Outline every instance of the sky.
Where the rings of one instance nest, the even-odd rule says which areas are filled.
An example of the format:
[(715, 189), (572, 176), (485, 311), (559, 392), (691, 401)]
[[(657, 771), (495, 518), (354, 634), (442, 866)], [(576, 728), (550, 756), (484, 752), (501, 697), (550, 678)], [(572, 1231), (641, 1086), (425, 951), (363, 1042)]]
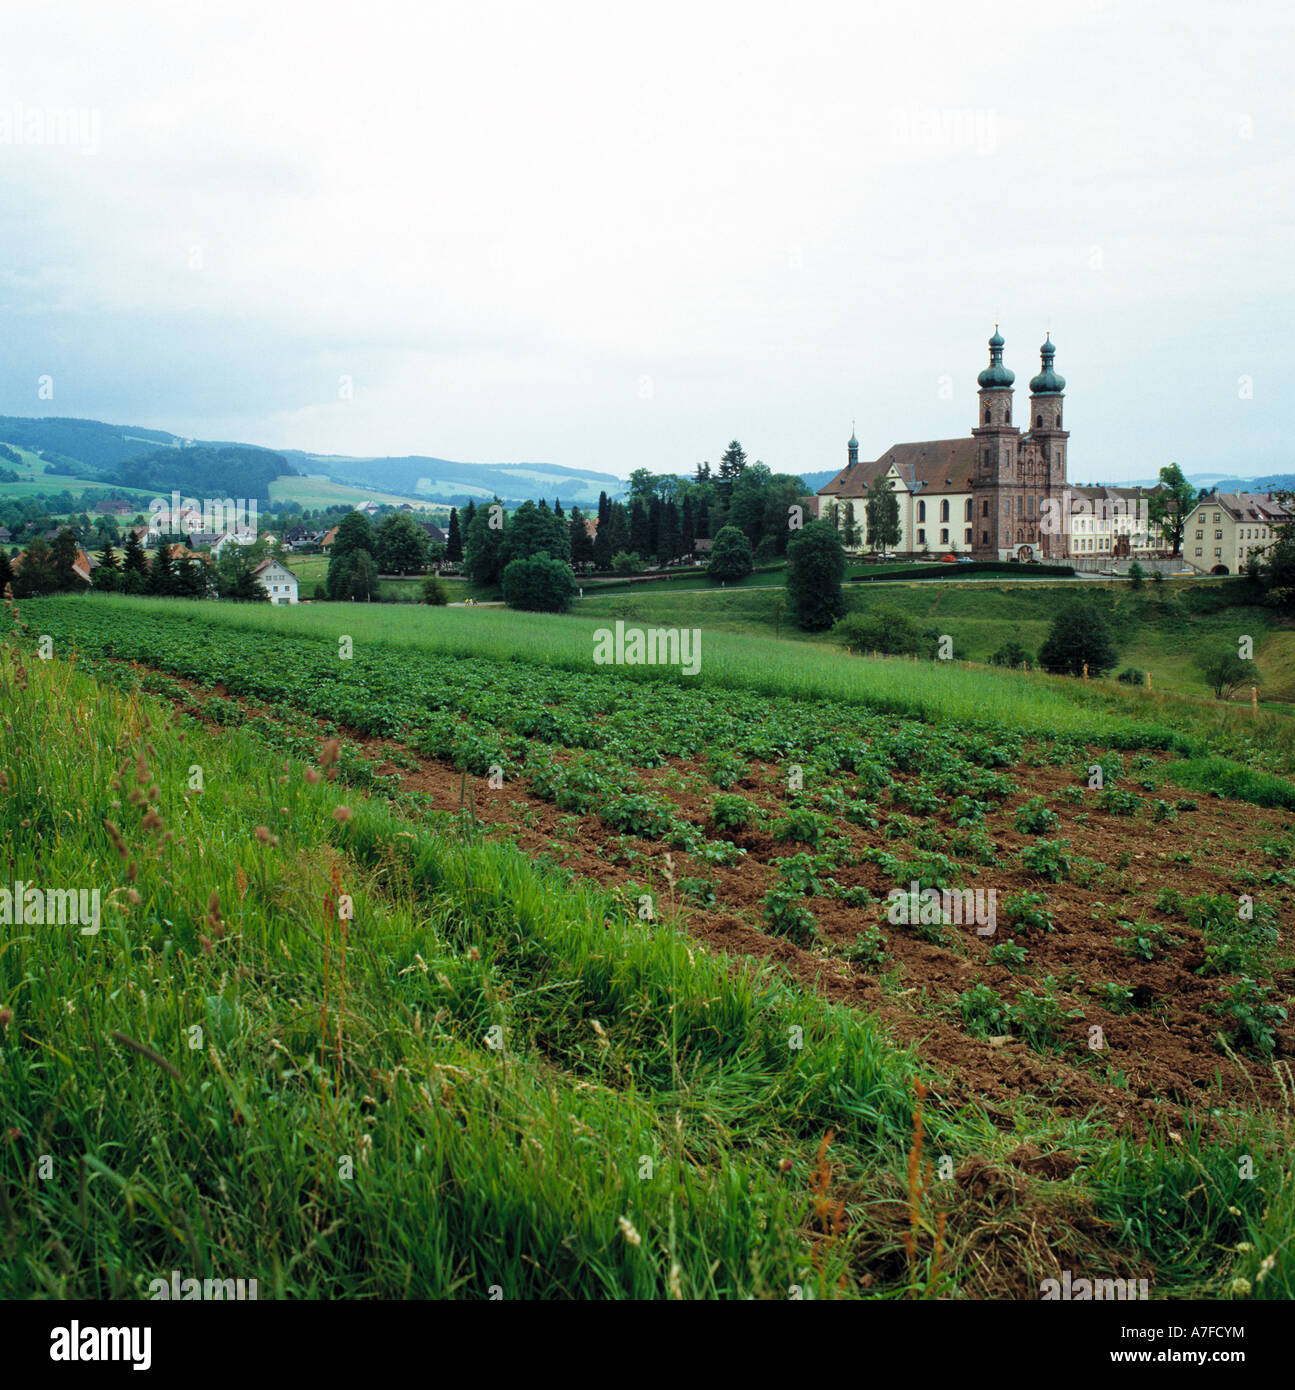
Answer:
[(421, 454), (466, 461), (544, 461), (617, 473), (689, 471), (735, 438), (778, 473), (842, 467), (852, 425), (869, 460), (896, 442), (962, 436), (976, 423), (975, 379), (998, 321), (1022, 406), (1049, 329), (1066, 387), (1072, 482), (1153, 477), (1163, 464), (1242, 477), (1290, 470), (1295, 136), (1290, 99), (1295, 10), (1285, 4), (1142, 0), (911, 4), (545, 3), (245, 0), (0, 0), (0, 414), (77, 416), (332, 455)]

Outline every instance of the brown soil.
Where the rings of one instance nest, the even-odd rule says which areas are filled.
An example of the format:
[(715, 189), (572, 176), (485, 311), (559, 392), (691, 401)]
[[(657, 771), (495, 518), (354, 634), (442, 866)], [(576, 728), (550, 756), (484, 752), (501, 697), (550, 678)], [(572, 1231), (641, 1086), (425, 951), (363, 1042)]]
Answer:
[[(775, 843), (762, 831), (719, 835), (705, 822), (712, 786), (699, 795), (674, 785), (697, 770), (674, 760), (639, 776), (686, 818), (748, 851), (739, 866), (716, 867), (653, 841), (633, 840), (610, 831), (594, 816), (575, 817), (513, 785), (493, 791), (484, 778), (466, 778), (477, 820), (530, 853), (611, 889), (648, 882), (660, 908), (671, 903), (670, 876), (710, 878), (719, 904), (708, 910), (675, 900), (687, 931), (716, 950), (774, 962), (801, 986), (880, 1018), (895, 1041), (911, 1046), (945, 1080), (932, 1102), (955, 1106), (975, 1102), (1010, 1127), (1015, 1104), (1030, 1100), (1065, 1118), (1092, 1113), (1139, 1133), (1154, 1124), (1173, 1133), (1216, 1110), (1284, 1102), (1275, 1066), (1218, 1046), (1220, 979), (1193, 973), (1204, 958), (1202, 933), (1155, 907), (1160, 889), (1262, 898), (1278, 910), (1285, 949), (1295, 901), (1291, 887), (1241, 883), (1241, 870), (1262, 874), (1276, 867), (1259, 845), (1291, 828), (1289, 814), (1196, 794), (1197, 809), (1166, 823), (1106, 814), (1089, 797), (1074, 806), (1050, 799), (1074, 777), (1065, 768), (1011, 768), (1019, 790), (985, 824), (1005, 863), (981, 868), (964, 886), (996, 889), (999, 903), (1018, 890), (1044, 891), (1056, 926), (1052, 933), (999, 926), (994, 937), (977, 936), (974, 925), (946, 928), (949, 945), (936, 945), (884, 920), (884, 895), (895, 885), (877, 864), (865, 863), (833, 871), (839, 884), (864, 886), (883, 902), (857, 909), (828, 896), (807, 897), (822, 943), (807, 948), (760, 929), (760, 902), (777, 877), (770, 861), (808, 847)], [(951, 1007), (960, 993), (983, 981), (1008, 1000), (1050, 975), (1057, 977), (1060, 1003), (1083, 1014), (1065, 1022), (1057, 1050), (1035, 1051), (1018, 1038), (986, 1039), (969, 1034)], [(1098, 887), (1050, 884), (1021, 870), (1014, 853), (1034, 839), (1015, 832), (1010, 813), (1037, 794), (1061, 817), (1047, 838), (1070, 839), (1072, 851), (1111, 868)], [(397, 741), (349, 734), (381, 776), (399, 776), (401, 790), (421, 793), (446, 812), (461, 810), (462, 771), (416, 755)], [(1115, 943), (1125, 932), (1109, 912), (1127, 920), (1164, 923), (1183, 943), (1165, 958), (1144, 963)], [(880, 921), (888, 945), (881, 973), (859, 969), (839, 956), (867, 923)], [(730, 790), (774, 811), (783, 797), (780, 769), (752, 763), (746, 778)], [(883, 802), (876, 831), (836, 822), (857, 848), (884, 847), (903, 855), (912, 847), (883, 838), (889, 811)], [(1015, 973), (988, 960), (991, 947), (1011, 936), (1030, 952), (1026, 970)], [(1087, 991), (1110, 981), (1134, 990), (1133, 1010), (1113, 1013)], [(1046, 1167), (1076, 1160), (1026, 1155), (1020, 1166), (1044, 1179), (1065, 1176)], [(1269, 978), (1278, 1003), (1295, 989), (1295, 973), (1283, 969)], [(1279, 1032), (1278, 1063), (1295, 1058), (1295, 1023)], [(1167, 784), (1143, 795), (1175, 800), (1182, 790)], [(200, 698), (228, 692), (180, 681)], [(1166, 855), (1192, 852), (1193, 864), (1171, 863)], [(1099, 1050), (1088, 1045), (1094, 1024), (1103, 1032)], [(941, 813), (918, 821), (948, 826)]]

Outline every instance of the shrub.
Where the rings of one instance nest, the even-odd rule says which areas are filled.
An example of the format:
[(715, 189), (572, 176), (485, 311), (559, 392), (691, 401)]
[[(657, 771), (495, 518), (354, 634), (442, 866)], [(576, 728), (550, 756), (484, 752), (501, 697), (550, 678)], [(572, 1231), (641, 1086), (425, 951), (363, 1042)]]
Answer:
[(1243, 659), (1231, 648), (1218, 652), (1198, 654), (1195, 660), (1196, 666), (1205, 682), (1218, 700), (1230, 700), (1239, 688), (1262, 685), (1262, 676), (1253, 661)]
[(434, 606), (448, 606), (448, 594), (444, 584), (437, 575), (428, 575), (423, 581), (421, 586), (422, 598), (422, 603)]
[(927, 646), (924, 637), (909, 615), (894, 607), (883, 605), (867, 610), (848, 614), (832, 628), (831, 637), (840, 644), (862, 655), (874, 652), (891, 655), (907, 655), (923, 652)]
[(988, 953), (988, 959), (990, 963), (1002, 966), (1012, 971), (1017, 971), (1025, 968), (1028, 955), (1027, 949), (1016, 944), (1013, 938), (995, 945)]
[(1269, 1001), (1270, 987), (1257, 983), (1251, 976), (1243, 975), (1226, 993), (1224, 1002), (1219, 1006), (1221, 1012), (1233, 1022), (1232, 1037), (1243, 1046), (1249, 1047), (1262, 1056), (1271, 1056), (1276, 1048), (1276, 1028), (1286, 1021), (1286, 1009)]
[(998, 993), (986, 984), (980, 983), (958, 997), (958, 1010), (963, 1022), (969, 1031), (978, 1036), (1000, 1036), (1010, 1032), (1010, 1019), (1007, 1005)]
[(711, 557), (707, 572), (712, 579), (725, 582), (738, 580), (752, 573), (754, 566), (750, 542), (741, 529), (735, 526), (724, 526), (714, 538)]
[(1084, 1017), (1081, 1010), (1064, 1011), (1055, 994), (1057, 982), (1053, 976), (1047, 976), (1040, 984), (1041, 993), (1030, 990), (1023, 991), (1009, 1010), (1010, 1019), (1019, 1028), (1029, 1045), (1036, 1048), (1053, 1046), (1059, 1041), (1061, 1025), (1068, 1019), (1078, 1019)]
[(756, 817), (756, 808), (743, 797), (735, 795), (717, 795), (711, 801), (711, 822), (719, 830), (739, 830), (754, 824)]
[(797, 895), (776, 888), (767, 893), (762, 903), (762, 917), (770, 932), (804, 944), (813, 940), (818, 935), (814, 918), (800, 903)]
[(1024, 666), (1028, 669), (1032, 668), (1035, 663), (1035, 659), (1022, 644), (1014, 640), (1009, 640), (1000, 646), (990, 657), (990, 663), (997, 666), (1001, 666), (1019, 668)]
[(1141, 670), (1130, 666), (1123, 669), (1118, 675), (1117, 680), (1122, 683), (1133, 686), (1145, 686), (1145, 673)]
[(1053, 620), (1048, 636), (1039, 651), (1039, 661), (1044, 670), (1055, 674), (1082, 675), (1086, 664), (1090, 675), (1099, 676), (1116, 665), (1117, 653), (1112, 634), (1106, 620), (1090, 602), (1076, 601), (1064, 607)]
[(1046, 906), (1046, 896), (1041, 893), (1022, 891), (1008, 897), (1004, 902), (1003, 908), (1006, 924), (1051, 932), (1054, 928), (1054, 921)]
[(1068, 851), (1070, 840), (1038, 840), (1035, 845), (1027, 848), (1022, 853), (1022, 861), (1026, 869), (1051, 882), (1059, 882), (1069, 876), (1072, 866)]
[(1124, 1012), (1133, 1006), (1133, 989), (1114, 982), (1107, 982), (1093, 987), (1092, 992), (1100, 1002), (1113, 1012)]
[(1058, 816), (1047, 807), (1042, 797), (1036, 796), (1019, 807), (1015, 814), (1014, 823), (1018, 833), (1038, 835), (1050, 829), (1058, 823)]
[(569, 609), (577, 591), (575, 580), (569, 565), (541, 551), (531, 557), (514, 559), (504, 568), (501, 579), (504, 600), (508, 607), (524, 611), (564, 612)]
[(646, 569), (646, 563), (639, 553), (621, 550), (612, 557), (611, 566), (613, 572), (623, 575), (643, 573)]
[(877, 923), (870, 923), (857, 935), (854, 944), (845, 948), (842, 953), (844, 959), (855, 965), (868, 969), (878, 969), (883, 964), (886, 953), (887, 938), (883, 935)]
[(817, 849), (831, 830), (831, 821), (821, 813), (806, 807), (796, 807), (789, 810), (788, 814), (774, 821), (770, 831), (775, 842), (798, 842), (808, 844)]

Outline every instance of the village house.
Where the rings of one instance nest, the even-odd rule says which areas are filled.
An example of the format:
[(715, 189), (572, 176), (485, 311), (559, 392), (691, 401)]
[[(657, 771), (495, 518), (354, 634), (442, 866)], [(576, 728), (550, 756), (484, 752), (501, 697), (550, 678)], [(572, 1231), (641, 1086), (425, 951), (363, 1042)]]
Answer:
[(252, 572), (254, 578), (270, 597), (270, 601), (275, 604), (298, 604), (298, 583), (297, 576), (278, 561), (267, 557)]
[(1249, 559), (1273, 543), (1277, 529), (1291, 519), (1293, 513), (1272, 494), (1222, 493), (1214, 492), (1201, 499), (1189, 519), (1183, 541), (1183, 555), (1194, 569), (1215, 574), (1237, 574), (1244, 570)]

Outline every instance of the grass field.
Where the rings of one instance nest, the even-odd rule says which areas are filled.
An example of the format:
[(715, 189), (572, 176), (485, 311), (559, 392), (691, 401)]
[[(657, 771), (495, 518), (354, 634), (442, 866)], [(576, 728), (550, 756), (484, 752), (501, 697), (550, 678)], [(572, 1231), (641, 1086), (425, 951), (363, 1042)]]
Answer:
[[(1295, 701), (1295, 629), (1279, 621), (1241, 581), (1167, 580), (1161, 591), (1151, 584), (1136, 592), (1125, 582), (974, 582), (846, 587), (848, 611), (865, 611), (883, 606), (900, 608), (922, 626), (951, 634), (958, 655), (982, 663), (1010, 639), (1037, 653), (1058, 607), (1081, 596), (1106, 609), (1120, 649), (1119, 668), (1130, 666), (1153, 673), (1153, 688), (1202, 696), (1208, 693), (1193, 665), (1193, 655), (1207, 645), (1234, 646), (1239, 635), (1253, 636), (1256, 662), (1263, 676), (1261, 700)], [(766, 636), (776, 632), (789, 642), (822, 643), (824, 637), (802, 633), (788, 619), (785, 595), (780, 613), (776, 592), (589, 594), (574, 607), (580, 615), (614, 614), (642, 622), (670, 626), (703, 625), (726, 633)]]
[[(286, 498), (299, 502), (305, 509), (318, 509), (341, 505), (354, 505), (367, 500), (380, 504), (398, 506), (408, 503), (418, 508), (421, 516), (426, 502), (415, 495), (401, 495), (355, 487), (335, 482), (328, 478), (303, 475), (284, 475), (270, 482), (270, 501), (279, 501)], [(449, 507), (436, 504), (426, 509), (426, 519), (437, 520), (448, 517)]]
[[(590, 618), (322, 603), (299, 609), (59, 596), (20, 604), (25, 629), (0, 650), (0, 813), (12, 881), (103, 889), (101, 930), (33, 924), (0, 937), (0, 1099), (13, 1132), (0, 1149), (0, 1296), (143, 1297), (157, 1275), (258, 1276), (264, 1297), (755, 1298), (1033, 1297), (1058, 1268), (1147, 1277), (1155, 1297), (1289, 1298), (1295, 1289), (1289, 1024), (1275, 1020), (1268, 1050), (1258, 1018), (1291, 992), (1291, 783), (1276, 720), (1159, 696), (1019, 673), (852, 658), (828, 648), (705, 629), (701, 677), (669, 680), (661, 668), (593, 668)], [(889, 884), (999, 885), (1007, 905), (998, 936), (892, 926), (880, 914)], [(1254, 927), (1237, 929), (1236, 894), (1253, 896)], [(1109, 777), (1105, 793), (1084, 789), (1094, 757)]]

